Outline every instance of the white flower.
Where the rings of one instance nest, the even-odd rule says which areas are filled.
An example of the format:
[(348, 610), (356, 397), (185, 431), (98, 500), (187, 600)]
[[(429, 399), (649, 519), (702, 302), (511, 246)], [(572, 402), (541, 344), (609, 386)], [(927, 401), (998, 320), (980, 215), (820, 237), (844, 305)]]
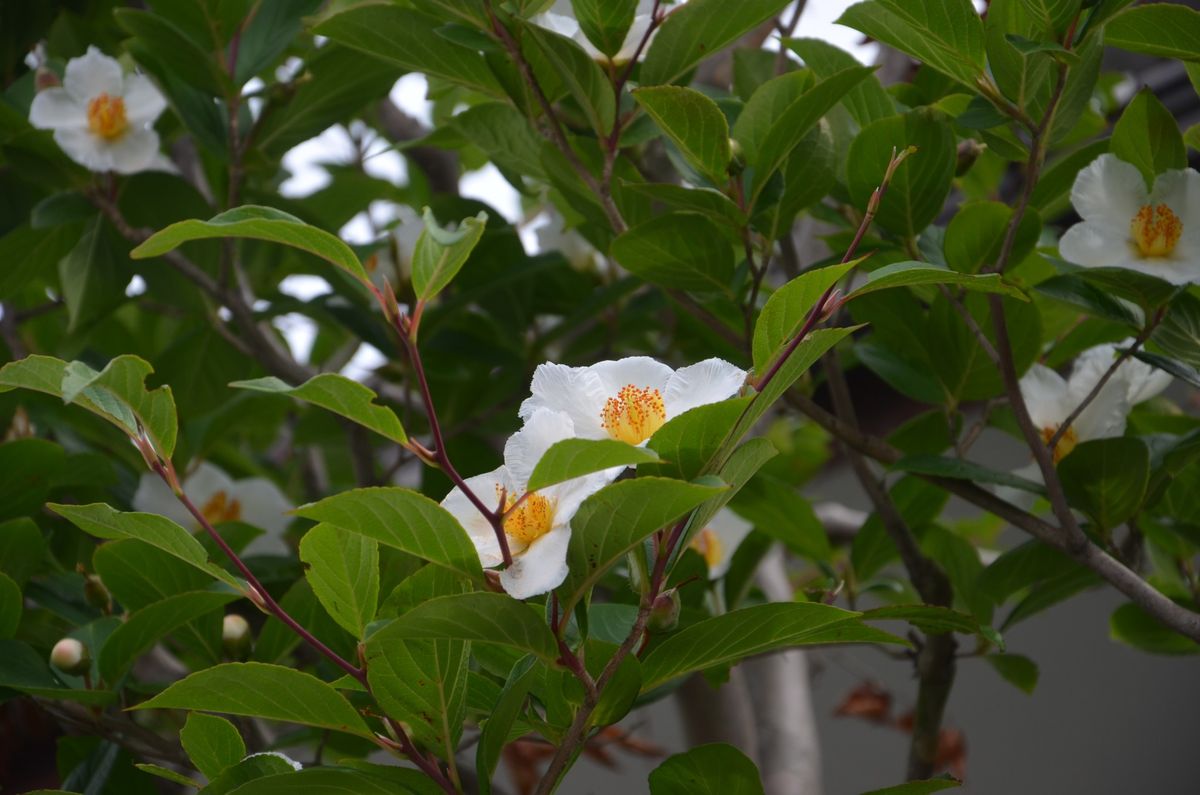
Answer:
[(36, 95), (30, 109), (30, 121), (35, 127), (53, 130), (55, 140), (69, 157), (92, 171), (131, 174), (159, 164), (159, 138), (151, 126), (167, 105), (163, 95), (146, 76), (139, 74), (124, 75), (119, 63), (92, 46), (83, 57), (71, 59), (67, 64), (62, 87), (47, 88)]
[[(1119, 379), (1126, 384), (1127, 406), (1132, 407), (1156, 396), (1165, 390), (1173, 380), (1172, 375), (1130, 356), (1122, 362), (1112, 379)], [(1134, 338), (1127, 338), (1118, 343), (1096, 346), (1081, 353), (1076, 360), (1071, 379), (1079, 382), (1079, 388), (1085, 387), (1089, 392), (1123, 351), (1134, 344)]]
[(389, 281), (396, 285), (410, 282), (412, 275), (412, 262), (417, 242), (424, 228), (422, 217), (413, 209), (405, 205), (396, 205), (397, 223), (389, 232), (386, 246), (366, 261), (366, 268), (374, 285), (382, 290), (384, 281)]
[[(608, 483), (610, 477), (602, 472), (578, 478), (526, 495), (526, 486), (534, 467), (553, 443), (576, 436), (570, 417), (562, 413), (543, 409), (532, 413), (523, 428), (509, 439), (504, 448), (504, 464), (494, 471), (465, 480), (470, 490), (490, 507), (499, 504), (502, 494), (507, 508), (513, 508), (503, 523), (513, 563), (500, 573), (500, 581), (506, 592), (515, 598), (522, 599), (548, 592), (562, 583), (568, 572), (566, 559), (571, 520), (583, 501)], [(463, 525), (477, 550), (483, 566), (490, 568), (502, 564), (502, 553), (492, 525), (457, 486), (440, 504)]]
[(708, 566), (710, 580), (718, 580), (726, 574), (731, 564), (734, 553), (745, 538), (753, 529), (753, 525), (727, 508), (723, 508), (714, 517), (709, 524), (693, 536), (690, 546), (703, 556)]
[(526, 420), (542, 407), (566, 413), (574, 423), (575, 433), (580, 438), (598, 439), (611, 438), (635, 445), (642, 444), (668, 420), (698, 406), (721, 401), (736, 394), (745, 382), (746, 372), (716, 357), (675, 371), (650, 357), (630, 357), (619, 360), (601, 362), (588, 367), (573, 367), (552, 363), (538, 365), (532, 380), (531, 396), (522, 403), (518, 414)]
[(1087, 267), (1119, 267), (1144, 273), (1177, 284), (1200, 281), (1200, 173), (1192, 169), (1172, 170), (1158, 175), (1152, 190), (1148, 191), (1140, 170), (1110, 154), (1103, 154), (1079, 173), (1072, 189), (1071, 202), (1083, 220), (1066, 231), (1059, 242), (1059, 251), (1066, 260)]
[[(549, 10), (533, 17), (532, 21), (538, 25), (575, 40), (593, 59), (608, 62), (609, 57), (597, 50), (587, 38), (575, 17), (570, 0), (557, 0)], [(639, 0), (633, 22), (620, 49), (610, 60), (615, 64), (622, 64), (630, 61), (650, 26), (652, 12), (655, 5), (654, 0)], [(649, 46), (649, 41), (640, 56), (643, 58)]]
[[(246, 548), (248, 554), (285, 554), (288, 550), (282, 534), (290, 521), (286, 513), (293, 507), (275, 484), (264, 478), (251, 478), (235, 481), (219, 468), (203, 461), (183, 479), (182, 486), (184, 492), (210, 523), (216, 524), (225, 521), (241, 521), (266, 531)], [(151, 474), (143, 474), (132, 501), (133, 507), (139, 511), (162, 515), (193, 531), (200, 529), (197, 523), (162, 480)]]

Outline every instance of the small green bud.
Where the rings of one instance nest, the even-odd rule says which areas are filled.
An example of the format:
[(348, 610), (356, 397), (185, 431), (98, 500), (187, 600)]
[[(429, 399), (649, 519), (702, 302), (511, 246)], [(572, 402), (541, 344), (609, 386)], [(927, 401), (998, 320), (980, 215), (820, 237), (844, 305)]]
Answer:
[(245, 659), (249, 654), (253, 641), (250, 625), (244, 617), (236, 614), (229, 614), (224, 617), (222, 628), (222, 641), (225, 652), (229, 658), (237, 660)]
[(681, 607), (680, 597), (676, 588), (658, 596), (652, 605), (647, 625), (652, 632), (665, 632), (673, 630), (678, 624)]
[(730, 174), (737, 175), (743, 172), (746, 167), (744, 150), (740, 142), (733, 138), (729, 138), (729, 143), (731, 158), (729, 169)]
[(87, 646), (80, 641), (72, 638), (64, 638), (56, 643), (50, 654), (50, 661), (52, 665), (67, 674), (75, 676), (79, 676), (89, 672), (91, 665), (91, 659)]

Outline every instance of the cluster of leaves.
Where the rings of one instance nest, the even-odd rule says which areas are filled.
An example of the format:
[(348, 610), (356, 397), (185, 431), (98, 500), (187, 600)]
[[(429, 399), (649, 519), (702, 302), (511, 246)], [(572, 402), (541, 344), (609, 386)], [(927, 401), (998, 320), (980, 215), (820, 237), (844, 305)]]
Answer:
[[(535, 24), (544, 0), (418, 0), (348, 6), (306, 0), (149, 2), (146, 8), (101, 8), (86, 18), (42, 4), (0, 54), (7, 80), (0, 106), (0, 296), (7, 364), (0, 372), (0, 470), (12, 474), (0, 488), (0, 692), (95, 708), (91, 744), (64, 743), (60, 763), (75, 782), (103, 768), (111, 791), (145, 792), (153, 775), (220, 793), (454, 791), (466, 728), (478, 729), (474, 765), (486, 792), (506, 743), (531, 733), (574, 754), (585, 737), (700, 671), (714, 678), (745, 657), (795, 645), (903, 642), (866, 621), (908, 621), (925, 633), (969, 635), (1001, 676), (1031, 691), (1037, 665), (1006, 650), (999, 632), (1101, 581), (1099, 574), (1043, 540), (1029, 540), (984, 565), (978, 547), (994, 545), (1005, 523), (994, 515), (958, 524), (942, 518), (950, 482), (1040, 488), (970, 460), (966, 409), (985, 401), (984, 423), (1018, 435), (1005, 380), (986, 352), (1001, 342), (991, 322), (1000, 301), (1016, 376), (1037, 360), (1058, 367), (1093, 345), (1138, 336), (1142, 359), (1200, 387), (1200, 299), (1188, 289), (1124, 270), (1078, 268), (1059, 259), (1051, 223), (1065, 215), (1078, 171), (1108, 151), (1153, 177), (1185, 166), (1197, 132), (1183, 134), (1153, 94), (1140, 92), (1108, 132), (1114, 82), (1099, 72), (1104, 45), (1192, 62), (1200, 58), (1200, 15), (1184, 7), (1113, 0), (994, 0), (984, 21), (967, 0), (869, 0), (849, 8), (843, 22), (919, 61), (912, 79), (887, 88), (847, 53), (814, 38), (784, 38), (785, 54), (736, 46), (723, 85), (699, 82), (701, 63), (785, 11), (786, 0), (656, 4), (655, 37), (636, 64), (594, 61), (576, 41)], [(574, 519), (567, 580), (553, 596), (523, 604), (493, 590), (466, 531), (437, 503), (451, 483), (430, 467), (407, 487), (388, 485), (434, 428), (415, 396), (432, 394), (457, 469), (490, 469), (538, 361), (594, 362), (601, 351), (693, 362), (716, 354), (751, 368), (762, 391), (696, 409), (666, 423), (641, 450), (618, 443), (562, 443), (543, 458), (530, 487), (632, 464), (637, 474), (591, 496)], [(1088, 539), (1132, 561), (1144, 547), (1152, 586), (1195, 609), (1200, 422), (1162, 399), (1137, 408), (1125, 436), (1082, 443), (1057, 468), (1070, 506), (1086, 515)], [(798, 488), (825, 462), (827, 437), (780, 408), (822, 384), (810, 367), (835, 347), (846, 369), (861, 368), (924, 409), (886, 441), (890, 503), (952, 590), (936, 605), (890, 565), (901, 555), (884, 510), (872, 514), (846, 549), (835, 548)], [(181, 169), (116, 178), (86, 174), (25, 120), (37, 77), (17, 66), (32, 43), (44, 40), (52, 71), (89, 44), (129, 55), (165, 92), (172, 110), (158, 125)], [(243, 572), (210, 537), (160, 516), (126, 511), (145, 467), (179, 471), (204, 458), (235, 474), (272, 476), (295, 500), (297, 555), (250, 557)], [(303, 199), (280, 195), (282, 154), (336, 123), (388, 136), (386, 92), (407, 71), (426, 75), (436, 126), (410, 150), (409, 183), (400, 188), (352, 164), (329, 167), (330, 183)], [(549, 206), (616, 269), (577, 271), (559, 251), (527, 255), (515, 227), (420, 169), (417, 150), (455, 151), (466, 167), (492, 162), (533, 213)], [(389, 239), (352, 247), (332, 234), (375, 201), (430, 207), (407, 277), (382, 289), (370, 271)], [(653, 792), (762, 792), (754, 766), (729, 747), (705, 747), (668, 759), (649, 780)], [(706, 564), (686, 543), (728, 505), (756, 527), (723, 580), (707, 586)], [(336, 764), (297, 770), (278, 756), (249, 755), (239, 726), (208, 712), (289, 724), (273, 747), (317, 746)], [(754, 568), (777, 541), (805, 565), (801, 599), (769, 605), (753, 588)], [(1129, 604), (1112, 615), (1113, 635), (1152, 652), (1195, 653), (1200, 647)], [(620, 49), (638, 4), (573, 1), (586, 38), (608, 55)], [(336, 374), (362, 343), (389, 352), (419, 322), (422, 371), (401, 355), (362, 384)], [(796, 258), (791, 235), (798, 217), (827, 224), (831, 260)], [(316, 325), (312, 352), (298, 361), (268, 323), (297, 312)], [(49, 649), (62, 636), (82, 640), (95, 659), (79, 677), (46, 666)], [(264, 606), (251, 651), (222, 644), (222, 612), (250, 613)], [(303, 301), (278, 289), (290, 274), (322, 275), (331, 291)], [(640, 630), (654, 598), (678, 588), (679, 620)], [(1004, 176), (1017, 169), (1039, 177), (1015, 209), (1003, 200)], [(422, 772), (364, 762), (379, 746), (423, 763)], [(216, 528), (236, 556), (259, 531), (231, 521)], [(164, 648), (190, 675), (167, 683), (151, 664)], [(183, 750), (132, 744), (137, 729), (180, 738)], [(863, 613), (823, 604), (837, 597), (884, 605)], [(840, 306), (855, 324), (812, 330)], [(932, 792), (953, 783), (932, 781), (895, 792)]]

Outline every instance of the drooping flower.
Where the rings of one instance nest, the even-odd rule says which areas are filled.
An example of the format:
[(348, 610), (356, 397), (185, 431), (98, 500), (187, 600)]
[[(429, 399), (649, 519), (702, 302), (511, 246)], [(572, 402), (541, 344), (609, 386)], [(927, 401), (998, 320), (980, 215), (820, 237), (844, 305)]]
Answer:
[[(620, 49), (611, 59), (597, 49), (586, 37), (574, 15), (571, 0), (557, 0), (549, 10), (535, 16), (532, 21), (538, 25), (575, 40), (595, 60), (612, 63), (617, 65), (627, 63), (632, 60), (638, 47), (650, 26), (655, 4), (654, 0), (639, 0), (632, 24)], [(649, 41), (638, 59), (644, 56), (649, 45)]]
[(720, 579), (728, 572), (735, 552), (742, 542), (753, 529), (753, 525), (728, 508), (722, 508), (706, 526), (693, 536), (690, 546), (704, 557), (708, 567), (710, 581)]
[(166, 100), (149, 78), (140, 74), (124, 74), (118, 61), (105, 55), (92, 45), (84, 56), (71, 59), (66, 66), (62, 87), (47, 88), (36, 95), (30, 109), (30, 121), (35, 127), (54, 130), (54, 139), (69, 157), (92, 171), (129, 174), (155, 167), (159, 164), (159, 137), (151, 126), (166, 107)]
[[(548, 592), (562, 583), (568, 572), (566, 556), (571, 532), (570, 522), (583, 501), (608, 483), (611, 477), (602, 472), (577, 478), (527, 494), (527, 484), (536, 464), (553, 443), (576, 436), (571, 418), (562, 412), (540, 409), (530, 414), (523, 428), (507, 440), (504, 451), (504, 464), (492, 472), (466, 479), (467, 487), (488, 506), (503, 504), (508, 512), (502, 524), (513, 562), (499, 574), (501, 585), (513, 598), (522, 599)], [(464, 527), (479, 553), (481, 564), (486, 568), (498, 567), (503, 561), (499, 541), (491, 524), (461, 489), (455, 487), (440, 504)]]
[(538, 409), (545, 408), (566, 413), (573, 422), (576, 437), (592, 439), (616, 439), (636, 446), (644, 443), (668, 420), (698, 406), (717, 402), (735, 395), (744, 384), (746, 372), (723, 360), (714, 358), (676, 370), (648, 357), (637, 356), (601, 362), (587, 367), (573, 367), (552, 363), (538, 365), (532, 380), (531, 396), (522, 403), (518, 414), (528, 420)]
[(1140, 170), (1110, 154), (1103, 154), (1078, 174), (1071, 192), (1072, 203), (1083, 220), (1066, 231), (1059, 242), (1059, 251), (1067, 261), (1086, 267), (1117, 267), (1136, 271), (1179, 284), (1200, 281), (1200, 173), (1192, 169), (1172, 170), (1158, 175), (1152, 189), (1148, 191)]
[[(235, 481), (219, 468), (204, 461), (186, 475), (181, 485), (185, 494), (212, 525), (228, 521), (241, 521), (263, 530), (265, 534), (255, 539), (245, 548), (248, 554), (282, 554), (288, 551), (282, 536), (290, 520), (286, 514), (293, 506), (275, 484), (264, 478), (249, 478)], [(143, 474), (132, 501), (133, 507), (139, 511), (162, 515), (193, 531), (200, 529), (196, 521), (165, 484), (153, 474)]]

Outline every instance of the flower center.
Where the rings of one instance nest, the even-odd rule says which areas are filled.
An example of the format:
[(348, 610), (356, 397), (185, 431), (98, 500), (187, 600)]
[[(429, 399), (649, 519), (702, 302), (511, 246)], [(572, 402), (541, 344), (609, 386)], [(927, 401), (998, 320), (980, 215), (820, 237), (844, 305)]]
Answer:
[(690, 543), (691, 548), (703, 556), (709, 569), (713, 569), (721, 559), (723, 547), (717, 533), (710, 528), (704, 528), (694, 536)]
[(93, 134), (108, 140), (119, 138), (126, 130), (128, 125), (123, 98), (110, 96), (106, 93), (101, 93), (90, 101), (88, 105), (87, 115), (89, 128)]
[(602, 425), (613, 439), (636, 445), (646, 440), (666, 422), (665, 405), (660, 391), (649, 387), (640, 388), (630, 384), (621, 388), (616, 397), (608, 399), (601, 413)]
[(212, 524), (240, 520), (242, 515), (240, 501), (230, 497), (223, 491), (217, 491), (201, 508), (201, 514)]
[(1182, 222), (1167, 205), (1162, 203), (1155, 205), (1145, 204), (1131, 220), (1131, 234), (1135, 245), (1143, 257), (1167, 257), (1173, 252), (1182, 234), (1183, 228)]
[(554, 504), (549, 498), (536, 494), (529, 494), (514, 508), (517, 498), (510, 496), (506, 499), (506, 515), (503, 522), (505, 534), (511, 538), (527, 546), (548, 533), (553, 528)]
[[(1074, 427), (1069, 427), (1058, 440), (1053, 451), (1053, 460), (1056, 465), (1074, 449), (1079, 441)], [(1041, 434), (1043, 440), (1047, 445), (1057, 432), (1057, 426), (1049, 426), (1042, 429)]]

